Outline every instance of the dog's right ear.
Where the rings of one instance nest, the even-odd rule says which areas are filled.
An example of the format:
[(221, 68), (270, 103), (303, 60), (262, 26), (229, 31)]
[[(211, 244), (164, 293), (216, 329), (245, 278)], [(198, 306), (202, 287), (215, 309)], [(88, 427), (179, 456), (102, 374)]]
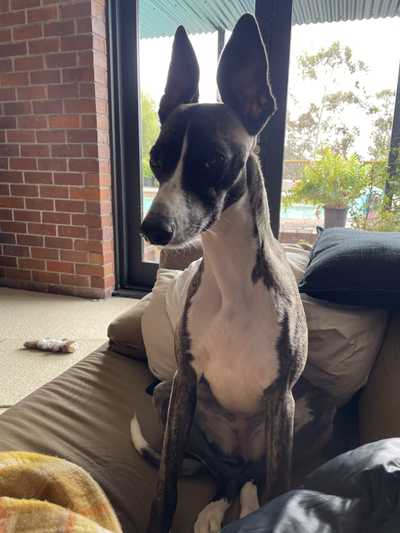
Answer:
[(169, 114), (178, 106), (182, 104), (193, 103), (198, 102), (199, 93), (198, 89), (199, 79), (199, 68), (195, 53), (185, 30), (183, 26), (179, 26), (176, 31), (173, 44), (171, 61), (169, 69), (167, 82), (163, 96), (160, 101), (159, 116), (161, 124), (165, 121)]

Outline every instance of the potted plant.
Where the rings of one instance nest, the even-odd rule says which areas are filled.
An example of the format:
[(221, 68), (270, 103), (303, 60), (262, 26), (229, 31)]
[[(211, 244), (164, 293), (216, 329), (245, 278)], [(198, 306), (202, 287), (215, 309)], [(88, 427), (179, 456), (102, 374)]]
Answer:
[(319, 158), (304, 167), (302, 179), (298, 180), (285, 196), (283, 201), (285, 206), (300, 203), (311, 204), (324, 209), (325, 227), (345, 227), (348, 211), (359, 197), (367, 183), (367, 169), (356, 154), (346, 158), (329, 148), (324, 148), (319, 153)]

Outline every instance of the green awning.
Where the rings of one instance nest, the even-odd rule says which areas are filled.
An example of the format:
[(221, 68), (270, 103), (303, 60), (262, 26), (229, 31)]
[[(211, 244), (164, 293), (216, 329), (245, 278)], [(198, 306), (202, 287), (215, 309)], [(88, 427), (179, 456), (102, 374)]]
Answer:
[[(242, 13), (249, 12), (254, 13), (255, 7), (255, 0), (139, 0), (140, 26), (140, 38), (147, 38), (167, 36), (173, 35), (177, 26), (182, 23), (189, 33), (198, 33), (213, 32), (220, 28), (231, 30)], [(365, 19), (400, 16), (400, 0), (293, 0), (293, 24), (304, 24)], [(260, 0), (266, 2), (270, 0)]]

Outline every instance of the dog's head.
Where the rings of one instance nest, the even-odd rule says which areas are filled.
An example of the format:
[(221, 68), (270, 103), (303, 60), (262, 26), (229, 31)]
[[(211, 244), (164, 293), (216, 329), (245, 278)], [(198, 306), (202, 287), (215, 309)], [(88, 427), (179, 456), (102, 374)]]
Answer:
[(179, 27), (175, 35), (171, 60), (165, 92), (160, 103), (159, 114), (161, 125), (161, 132), (150, 153), (150, 165), (160, 185), (159, 190), (142, 224), (141, 232), (150, 243), (171, 247), (180, 247), (207, 229), (217, 220), (224, 209), (236, 201), (243, 194), (245, 187), (242, 171), (249, 155), (255, 145), (256, 137), (276, 110), (276, 105), (268, 79), (268, 60), (256, 21), (252, 15), (244, 15), (238, 22), (222, 54), (218, 67), (217, 78), (222, 104), (197, 104), (198, 96), (199, 67), (192, 47), (183, 27)]

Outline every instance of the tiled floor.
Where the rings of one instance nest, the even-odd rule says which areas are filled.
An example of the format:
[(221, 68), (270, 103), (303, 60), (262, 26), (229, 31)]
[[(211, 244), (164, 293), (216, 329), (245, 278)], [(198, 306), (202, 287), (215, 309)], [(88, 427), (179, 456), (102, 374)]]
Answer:
[[(0, 411), (14, 404), (37, 388), (51, 380), (107, 341), (107, 326), (117, 316), (135, 304), (135, 300), (123, 298), (113, 298), (106, 300), (88, 300), (72, 297), (3, 288), (0, 288)], [(60, 355), (26, 350), (22, 348), (25, 341), (44, 337), (71, 338), (78, 342), (78, 350), (72, 354)]]

